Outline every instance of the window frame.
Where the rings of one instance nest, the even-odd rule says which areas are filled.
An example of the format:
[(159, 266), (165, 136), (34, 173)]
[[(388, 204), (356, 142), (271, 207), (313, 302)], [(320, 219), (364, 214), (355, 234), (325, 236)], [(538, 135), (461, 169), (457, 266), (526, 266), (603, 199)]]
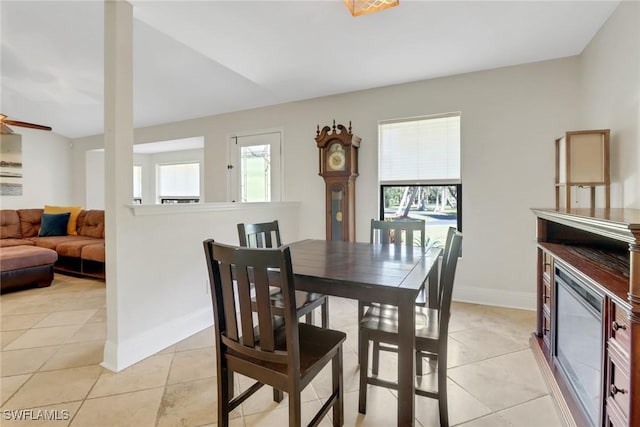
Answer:
[[(227, 200), (234, 203), (256, 203), (242, 201), (242, 168), (241, 151), (240, 147), (260, 145), (270, 145), (270, 166), (271, 170), (270, 179), (270, 188), (269, 201), (257, 203), (263, 203), (278, 202), (283, 200), (284, 173), (284, 131), (281, 127), (261, 130), (237, 132), (228, 135), (227, 152), (227, 168), (228, 172), (227, 177)], [(264, 137), (268, 139), (259, 143), (252, 143), (248, 141), (252, 138), (259, 138)], [(269, 141), (270, 135), (277, 135), (278, 141)]]
[[(458, 111), (439, 114), (417, 116), (385, 120), (378, 121), (378, 178), (379, 194), (378, 198), (379, 210), (379, 220), (385, 220), (385, 190), (389, 188), (406, 187), (456, 187), (456, 226), (458, 231), (462, 231), (463, 202), (462, 173), (462, 113)], [(384, 181), (380, 179), (380, 170), (382, 158), (381, 154), (382, 150), (382, 136), (381, 127), (388, 124), (419, 122), (434, 119), (448, 118), (446, 117), (459, 117), (459, 140), (458, 179), (447, 178), (423, 179), (418, 178), (405, 180), (388, 180)]]
[(456, 199), (457, 223), (457, 230), (462, 232), (462, 183), (457, 184), (443, 183), (433, 183), (425, 184), (418, 183), (414, 184), (379, 184), (379, 220), (385, 220), (384, 205), (384, 196), (385, 188), (394, 187), (434, 187), (455, 186), (457, 193)]

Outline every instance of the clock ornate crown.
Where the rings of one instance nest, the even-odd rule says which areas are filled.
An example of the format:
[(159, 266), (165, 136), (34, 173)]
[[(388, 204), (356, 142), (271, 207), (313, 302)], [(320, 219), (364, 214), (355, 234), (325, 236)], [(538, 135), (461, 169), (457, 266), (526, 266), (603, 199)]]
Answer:
[(341, 124), (336, 125), (335, 120), (333, 120), (333, 127), (325, 126), (321, 129), (318, 124), (315, 140), (320, 151), (319, 166), (319, 175), (323, 176), (342, 175), (358, 176), (357, 151), (360, 145), (361, 139), (353, 134), (350, 121), (348, 128)]

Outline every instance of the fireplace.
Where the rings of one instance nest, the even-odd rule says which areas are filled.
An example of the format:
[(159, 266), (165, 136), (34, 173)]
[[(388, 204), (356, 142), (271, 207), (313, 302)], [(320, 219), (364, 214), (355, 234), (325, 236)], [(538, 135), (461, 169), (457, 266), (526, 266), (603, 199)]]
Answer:
[(555, 360), (570, 387), (571, 391), (579, 403), (592, 426), (601, 425), (602, 414), (600, 410), (602, 393), (603, 342), (602, 319), (604, 297), (590, 287), (562, 269), (556, 267), (555, 272), (556, 290), (556, 319), (554, 355)]

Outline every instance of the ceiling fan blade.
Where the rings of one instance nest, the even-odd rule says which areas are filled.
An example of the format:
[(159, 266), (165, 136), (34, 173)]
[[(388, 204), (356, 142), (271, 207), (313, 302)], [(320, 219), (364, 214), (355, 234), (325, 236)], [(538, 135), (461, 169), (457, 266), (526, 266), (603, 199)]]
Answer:
[(9, 127), (4, 124), (4, 122), (0, 122), (0, 134), (4, 135), (8, 135), (13, 133), (13, 132)]
[(10, 120), (3, 120), (4, 124), (16, 126), (29, 128), (48, 131), (51, 131), (52, 129), (51, 127), (35, 124), (25, 122)]

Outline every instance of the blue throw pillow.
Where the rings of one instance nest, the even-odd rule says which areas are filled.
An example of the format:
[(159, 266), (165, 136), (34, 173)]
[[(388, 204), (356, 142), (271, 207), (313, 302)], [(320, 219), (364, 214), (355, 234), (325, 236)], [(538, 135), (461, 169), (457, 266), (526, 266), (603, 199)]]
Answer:
[(43, 237), (46, 236), (62, 236), (67, 235), (67, 227), (70, 217), (70, 211), (65, 213), (55, 214), (49, 214), (43, 213), (41, 219), (41, 225), (39, 233), (39, 236)]

